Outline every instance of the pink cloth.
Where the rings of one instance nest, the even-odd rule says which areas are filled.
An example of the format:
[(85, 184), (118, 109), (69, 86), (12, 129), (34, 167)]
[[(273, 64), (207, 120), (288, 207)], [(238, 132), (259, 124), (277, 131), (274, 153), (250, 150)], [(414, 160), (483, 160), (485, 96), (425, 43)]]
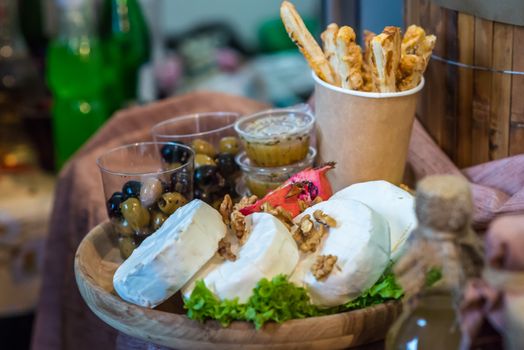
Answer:
[[(127, 143), (150, 139), (150, 128), (157, 122), (179, 115), (209, 111), (235, 111), (246, 114), (268, 107), (257, 102), (238, 97), (212, 93), (195, 93), (162, 101), (145, 107), (134, 108), (117, 113), (75, 156), (62, 171), (57, 186), (55, 203), (51, 221), (41, 298), (39, 303), (33, 339), (33, 350), (56, 350), (127, 349), (157, 349), (155, 346), (124, 336), (117, 338), (117, 332), (106, 325), (88, 309), (79, 295), (74, 278), (73, 267), (74, 254), (79, 243), (87, 232), (106, 217), (100, 177), (95, 162), (96, 157), (110, 148)], [(459, 171), (431, 139), (417, 120), (413, 130), (409, 153), (409, 163), (417, 179), (429, 174), (448, 173), (460, 174), (467, 177), (472, 183), (476, 209), (474, 219), (475, 227), (484, 229), (492, 218), (501, 214), (524, 211), (524, 155), (488, 163)]]
[(436, 144), (425, 131), (419, 121), (415, 120), (409, 151), (408, 160), (416, 178), (419, 179), (427, 175), (438, 174), (453, 174), (467, 177), (471, 184), (475, 208), (473, 225), (478, 230), (485, 230), (490, 221), (496, 216), (504, 214), (517, 213), (524, 213), (524, 154), (482, 164), (461, 170), (459, 170)]

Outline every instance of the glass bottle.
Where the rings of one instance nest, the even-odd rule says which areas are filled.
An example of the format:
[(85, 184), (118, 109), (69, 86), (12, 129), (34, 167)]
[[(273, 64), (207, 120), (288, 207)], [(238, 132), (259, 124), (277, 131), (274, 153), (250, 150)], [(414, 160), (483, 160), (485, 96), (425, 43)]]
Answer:
[(110, 63), (113, 69), (120, 69), (114, 74), (119, 74), (123, 98), (126, 101), (135, 100), (137, 95), (138, 72), (141, 65), (149, 60), (150, 52), (150, 44), (149, 33), (147, 25), (138, 0), (104, 0), (103, 5), (101, 23), (101, 34), (104, 47)]
[(53, 95), (53, 105), (52, 110), (57, 167), (61, 167), (64, 163), (106, 120), (110, 116), (112, 103), (111, 99), (114, 94), (114, 85), (107, 79), (105, 62), (99, 38), (96, 32), (96, 25), (93, 14), (93, 2), (89, 0), (60, 0), (58, 4), (61, 11), (58, 37), (52, 41), (48, 49), (48, 61), (47, 72), (48, 82)]
[(462, 337), (458, 322), (457, 315), (453, 301), (453, 294), (448, 290), (432, 290), (424, 292), (420, 295), (416, 306), (408, 312), (403, 312), (397, 321), (393, 325), (388, 333), (386, 340), (386, 349), (390, 350), (397, 349), (415, 350), (420, 349), (459, 349)]
[(44, 89), (43, 83), (39, 76), (35, 65), (29, 56), (26, 44), (21, 34), (18, 19), (18, 5), (17, 0), (0, 0), (0, 170), (12, 170), (36, 166), (36, 153), (24, 128), (23, 118), (34, 111), (43, 95)]
[[(471, 228), (472, 200), (468, 182), (460, 177), (448, 175), (427, 177), (418, 184), (415, 204), (418, 226), (413, 232), (408, 249), (395, 265), (394, 270), (398, 281), (406, 292), (403, 311), (401, 315), (389, 330), (386, 339), (386, 350), (447, 349), (460, 349), (466, 340), (461, 333), (459, 310), (463, 289), (466, 278), (476, 276), (482, 267), (477, 262), (482, 260), (482, 252), (478, 247), (478, 238)], [(432, 270), (440, 271), (441, 277), (432, 284), (428, 284), (427, 273)]]

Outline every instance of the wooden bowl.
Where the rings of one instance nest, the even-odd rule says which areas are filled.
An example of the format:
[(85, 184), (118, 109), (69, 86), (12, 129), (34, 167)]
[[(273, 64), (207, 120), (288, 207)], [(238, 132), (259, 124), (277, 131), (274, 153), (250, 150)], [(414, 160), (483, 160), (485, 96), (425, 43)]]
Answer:
[(75, 258), (75, 274), (80, 293), (91, 310), (106, 323), (118, 330), (130, 336), (161, 345), (179, 349), (336, 349), (352, 347), (377, 341), (383, 339), (389, 327), (400, 312), (400, 303), (387, 303), (364, 309), (327, 316), (293, 320), (281, 324), (273, 323), (266, 324), (262, 329), (257, 331), (249, 322), (234, 322), (226, 329), (214, 320), (202, 323), (188, 319), (185, 315), (179, 298), (163, 304), (156, 309), (149, 309), (125, 302), (114, 291), (112, 282), (113, 274), (122, 261), (119, 254), (116, 236), (109, 222), (105, 222), (88, 233), (79, 246)]

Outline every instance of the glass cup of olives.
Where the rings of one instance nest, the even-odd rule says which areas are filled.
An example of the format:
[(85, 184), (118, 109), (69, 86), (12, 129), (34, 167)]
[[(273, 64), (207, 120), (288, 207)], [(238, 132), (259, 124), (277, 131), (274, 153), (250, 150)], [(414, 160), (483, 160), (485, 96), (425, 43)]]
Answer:
[[(97, 164), (100, 168), (108, 215), (115, 231), (118, 235), (120, 252), (124, 260), (148, 236), (158, 229), (167, 218), (177, 209), (193, 199), (194, 152), (189, 146), (164, 142), (140, 142), (115, 148), (101, 155), (97, 160)], [(177, 162), (165, 162), (165, 154), (177, 159)]]
[[(208, 113), (199, 113), (176, 117), (157, 124), (152, 129), (152, 134), (155, 141), (162, 142), (172, 142), (177, 144), (190, 146), (195, 153), (194, 196), (216, 207), (220, 204), (225, 194), (229, 194), (236, 198), (236, 183), (241, 173), (239, 168), (235, 161), (235, 157), (238, 153), (240, 148), (239, 141), (234, 130), (234, 124), (240, 118), (240, 114), (232, 112), (212, 112)], [(178, 159), (168, 154), (164, 154), (164, 161), (176, 163)]]

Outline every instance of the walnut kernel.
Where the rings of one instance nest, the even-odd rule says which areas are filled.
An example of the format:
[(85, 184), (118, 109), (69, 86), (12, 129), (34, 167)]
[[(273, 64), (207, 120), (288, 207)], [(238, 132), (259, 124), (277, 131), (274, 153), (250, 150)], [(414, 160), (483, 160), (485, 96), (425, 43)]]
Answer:
[(311, 270), (316, 279), (319, 280), (325, 279), (330, 274), (334, 267), (338, 257), (333, 255), (318, 255), (315, 262), (312, 266)]

